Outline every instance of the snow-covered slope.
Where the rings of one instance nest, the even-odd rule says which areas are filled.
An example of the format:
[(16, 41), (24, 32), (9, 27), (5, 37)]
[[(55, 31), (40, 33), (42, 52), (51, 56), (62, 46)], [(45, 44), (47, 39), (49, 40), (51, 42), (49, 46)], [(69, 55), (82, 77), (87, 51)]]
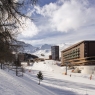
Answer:
[[(29, 53), (31, 53), (38, 56), (39, 57), (43, 57), (43, 56), (40, 55), (42, 54), (46, 55), (44, 56), (46, 58), (50, 57), (48, 56), (51, 55), (51, 46), (52, 46), (54, 45), (45, 44), (39, 47), (35, 47), (29, 44), (25, 44), (24, 51), (24, 52)], [(65, 43), (63, 44), (57, 44), (59, 47), (59, 53), (61, 57), (61, 51), (70, 46), (71, 45), (73, 44), (71, 43)]]
[(39, 47), (36, 47), (29, 44), (25, 44), (24, 47), (24, 52), (26, 53), (30, 53), (38, 56), (39, 57), (43, 57), (43, 56), (40, 55), (42, 54), (46, 55), (44, 56), (45, 58), (49, 58), (48, 57), (51, 53), (51, 45), (45, 44)]
[[(0, 95), (95, 95), (95, 77), (93, 74), (92, 76), (92, 80), (89, 79), (89, 76), (91, 75), (87, 75), (79, 73), (76, 73), (72, 74), (68, 69), (68, 75), (64, 75), (63, 72), (65, 71), (65, 67), (61, 67), (57, 65), (55, 61), (51, 60), (46, 60), (44, 65), (44, 62), (40, 62), (36, 63), (36, 62), (32, 65), (26, 68), (27, 69), (23, 77), (19, 77), (15, 76), (15, 72), (13, 71), (1, 70), (0, 68)], [(38, 85), (38, 82), (37, 75), (39, 71), (43, 71), (42, 72), (44, 78), (45, 79), (41, 81), (41, 85)], [(71, 78), (70, 76), (69, 74), (71, 74)]]
[[(22, 45), (24, 49), (23, 51), (22, 48), (18, 50), (25, 53), (28, 53), (36, 55), (39, 57), (42, 57), (41, 54), (42, 54), (46, 55), (44, 57), (46, 58), (50, 57), (48, 56), (51, 55), (51, 46), (53, 46), (55, 45), (45, 44), (39, 47), (36, 47), (30, 44), (25, 43), (25, 42), (20, 41), (19, 40), (17, 44)], [(59, 47), (59, 54), (61, 57), (61, 51), (73, 44), (74, 43), (65, 43), (61, 44), (57, 44)]]
[(31, 44), (25, 44), (24, 47), (24, 52), (27, 53), (33, 53), (39, 50), (39, 47), (32, 46)]
[(51, 91), (50, 91), (44, 87), (43, 86), (39, 86), (37, 83), (32, 80), (33, 76), (31, 78), (31, 75), (26, 74), (25, 76), (21, 78), (17, 77), (12, 74), (11, 75), (7, 72), (0, 70), (0, 95), (58, 95), (56, 94), (55, 94)]
[[(41, 58), (49, 58), (50, 53), (51, 55), (51, 50), (39, 50), (33, 53), (32, 54), (36, 55)], [(44, 54), (44, 56), (41, 56), (41, 54)]]

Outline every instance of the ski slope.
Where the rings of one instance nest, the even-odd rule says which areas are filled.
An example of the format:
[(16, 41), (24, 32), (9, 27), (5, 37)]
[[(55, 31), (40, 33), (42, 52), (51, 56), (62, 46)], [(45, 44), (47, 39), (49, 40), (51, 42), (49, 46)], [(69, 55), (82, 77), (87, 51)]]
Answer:
[[(79, 74), (73, 73), (75, 74), (70, 73), (69, 69), (68, 71), (68, 75), (65, 75), (62, 73), (65, 71), (65, 67), (61, 67), (55, 64), (57, 63), (52, 60), (49, 60), (45, 61), (45, 65), (44, 62), (34, 63), (33, 65), (26, 67), (26, 72), (25, 72), (23, 77), (19, 77), (15, 76), (15, 72), (9, 71), (9, 72), (6, 70), (1, 70), (0, 68), (0, 95), (95, 95), (95, 79), (94, 74), (92, 80), (89, 79), (89, 75)], [(41, 81), (41, 85), (38, 85), (38, 80), (36, 76), (39, 71), (42, 71), (44, 78), (44, 79), (45, 80)], [(69, 75), (72, 74), (71, 77)]]

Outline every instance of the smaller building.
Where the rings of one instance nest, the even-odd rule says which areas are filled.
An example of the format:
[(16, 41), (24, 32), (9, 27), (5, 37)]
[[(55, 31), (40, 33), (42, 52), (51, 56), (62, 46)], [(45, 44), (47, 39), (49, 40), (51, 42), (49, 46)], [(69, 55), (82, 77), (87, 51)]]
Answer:
[(19, 53), (18, 56), (18, 58), (20, 62), (24, 61), (25, 55), (23, 53)]
[(53, 60), (59, 60), (59, 46), (51, 46), (51, 55)]
[(49, 55), (49, 59), (52, 59), (52, 55)]

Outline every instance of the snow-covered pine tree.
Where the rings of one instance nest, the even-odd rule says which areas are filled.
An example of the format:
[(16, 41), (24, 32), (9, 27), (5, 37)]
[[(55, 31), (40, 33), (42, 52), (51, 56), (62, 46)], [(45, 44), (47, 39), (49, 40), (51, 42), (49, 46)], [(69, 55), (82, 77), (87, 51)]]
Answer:
[(43, 75), (41, 71), (39, 71), (37, 75), (38, 80), (39, 78), (39, 83), (38, 83), (40, 86), (40, 81), (43, 80)]

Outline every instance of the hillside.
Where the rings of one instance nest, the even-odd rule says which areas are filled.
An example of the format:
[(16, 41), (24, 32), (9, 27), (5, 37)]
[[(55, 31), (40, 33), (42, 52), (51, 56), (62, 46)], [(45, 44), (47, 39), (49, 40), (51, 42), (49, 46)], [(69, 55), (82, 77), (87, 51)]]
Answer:
[[(52, 46), (54, 45), (45, 44), (39, 47), (36, 47), (29, 44), (24, 43), (23, 47), (24, 45), (24, 51), (25, 53), (29, 53), (39, 56), (37, 57), (42, 57), (41, 54), (42, 54), (46, 55), (43, 57), (48, 58), (49, 56), (50, 54), (51, 56), (51, 46)], [(59, 54), (61, 57), (61, 51), (66, 48), (70, 46), (71, 45), (73, 44), (71, 43), (65, 43), (63, 44), (58, 44), (59, 48)]]

